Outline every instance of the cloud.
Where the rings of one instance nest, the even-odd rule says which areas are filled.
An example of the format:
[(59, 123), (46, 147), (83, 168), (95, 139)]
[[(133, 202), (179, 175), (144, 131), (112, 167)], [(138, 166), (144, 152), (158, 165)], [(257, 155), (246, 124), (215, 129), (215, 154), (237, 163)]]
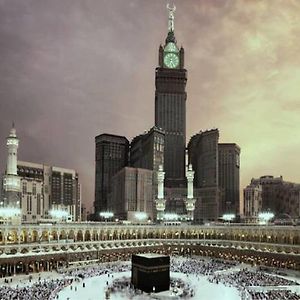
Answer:
[[(117, 133), (131, 138), (152, 126), (154, 122), (154, 76), (158, 58), (158, 46), (166, 38), (167, 24), (166, 1), (131, 0), (90, 1), (68, 0), (31, 1), (3, 0), (0, 4), (0, 137), (3, 143), (0, 147), (0, 168), (4, 169), (6, 155), (4, 142), (12, 120), (16, 121), (18, 134), (21, 139), (19, 158), (23, 160), (42, 162), (78, 169), (83, 185), (84, 201), (90, 206), (94, 199), (94, 136), (103, 132)], [(186, 56), (185, 60), (188, 71), (187, 137), (205, 128), (219, 127), (221, 142), (237, 142), (242, 148), (242, 188), (253, 178), (267, 173), (280, 174), (292, 181), (299, 182), (298, 163), (300, 125), (298, 121), (299, 112), (300, 60), (299, 53), (300, 1), (224, 0), (176, 0), (175, 32), (179, 44), (185, 47)]]

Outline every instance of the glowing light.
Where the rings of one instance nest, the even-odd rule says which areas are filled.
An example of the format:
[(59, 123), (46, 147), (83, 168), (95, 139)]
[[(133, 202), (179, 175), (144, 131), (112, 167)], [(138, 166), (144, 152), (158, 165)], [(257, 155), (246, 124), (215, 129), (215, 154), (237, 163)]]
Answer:
[(258, 214), (259, 222), (261, 224), (267, 224), (273, 217), (274, 219), (274, 213), (270, 212), (262, 212)]
[(0, 208), (0, 216), (5, 217), (3, 218), (7, 218), (20, 215), (21, 214), (21, 210), (18, 208)]
[(111, 218), (114, 216), (113, 212), (100, 212), (100, 217), (102, 217), (106, 219)]
[(69, 215), (67, 211), (63, 210), (58, 210), (52, 209), (54, 210), (50, 210), (49, 212), (52, 218), (63, 219), (68, 217)]
[(223, 220), (227, 221), (231, 221), (235, 218), (235, 214), (224, 214), (222, 217)]
[(136, 213), (135, 214), (135, 218), (139, 220), (140, 221), (148, 219), (147, 218), (147, 214), (144, 212), (138, 212)]
[(176, 214), (172, 213), (167, 213), (165, 214), (164, 215), (164, 219), (167, 220), (178, 220), (179, 218), (180, 217)]

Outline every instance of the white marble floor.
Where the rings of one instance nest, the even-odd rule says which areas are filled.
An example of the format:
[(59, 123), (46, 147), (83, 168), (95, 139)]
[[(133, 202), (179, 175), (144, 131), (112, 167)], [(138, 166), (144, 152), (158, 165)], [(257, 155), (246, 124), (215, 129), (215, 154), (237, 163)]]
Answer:
[[(58, 299), (63, 300), (74, 300), (78, 299), (91, 300), (104, 300), (105, 296), (106, 282), (111, 283), (114, 279), (124, 277), (122, 276), (130, 277), (131, 276), (130, 272), (114, 273), (114, 278), (105, 275), (89, 278), (73, 284), (60, 291)], [(205, 300), (239, 300), (241, 299), (236, 289), (224, 286), (223, 284), (216, 284), (208, 282), (205, 276), (199, 276), (193, 275), (186, 276), (185, 274), (171, 273), (171, 277), (181, 278), (189, 282), (192, 286), (195, 292), (195, 296), (190, 299)], [(128, 295), (124, 294), (125, 295), (117, 294), (111, 294), (110, 299), (113, 300), (128, 300)], [(134, 300), (155, 299), (150, 296), (145, 294), (136, 296), (130, 299)], [(85, 283), (85, 287), (83, 287), (83, 282)]]

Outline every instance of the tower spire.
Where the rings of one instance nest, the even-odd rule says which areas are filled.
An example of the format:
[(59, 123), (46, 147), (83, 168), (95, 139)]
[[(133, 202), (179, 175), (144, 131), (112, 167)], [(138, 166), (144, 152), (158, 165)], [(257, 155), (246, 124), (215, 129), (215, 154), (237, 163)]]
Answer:
[(176, 6), (173, 4), (172, 8), (168, 2), (167, 6), (168, 12), (169, 10), (168, 25), (168, 32), (174, 32), (174, 14), (176, 10)]
[(167, 6), (169, 16), (168, 17), (168, 34), (166, 40), (166, 44), (170, 42), (176, 43), (176, 39), (174, 33), (174, 18), (175, 20), (174, 14), (176, 10), (176, 7), (173, 3), (172, 8), (168, 2)]

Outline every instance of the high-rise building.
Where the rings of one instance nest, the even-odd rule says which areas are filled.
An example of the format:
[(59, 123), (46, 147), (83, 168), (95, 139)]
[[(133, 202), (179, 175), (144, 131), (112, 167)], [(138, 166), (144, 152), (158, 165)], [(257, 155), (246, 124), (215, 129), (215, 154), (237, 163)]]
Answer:
[(139, 217), (136, 213), (145, 213), (147, 218), (153, 219), (153, 206), (154, 204), (153, 199), (152, 182), (153, 172), (152, 170), (128, 167), (125, 167), (113, 176), (112, 181), (112, 185), (113, 187), (111, 197), (110, 210), (114, 212), (114, 216), (119, 219), (136, 221)]
[(184, 66), (184, 49), (178, 47), (174, 32), (174, 10), (169, 8), (169, 15), (168, 34), (164, 45), (159, 46), (159, 59), (155, 74), (155, 126), (161, 128), (165, 131), (164, 164), (164, 170), (166, 174), (165, 184), (169, 187), (173, 187), (182, 186), (185, 181), (185, 159), (186, 137), (186, 102), (187, 96), (186, 92), (187, 72)]
[[(223, 205), (224, 190), (219, 186), (219, 160), (218, 143), (219, 133), (217, 129), (202, 132), (192, 137), (188, 147), (189, 162), (195, 172), (194, 187), (194, 199), (187, 202), (186, 155), (186, 95), (187, 71), (184, 67), (184, 49), (178, 46), (174, 32), (174, 17), (175, 7), (169, 8), (168, 32), (164, 45), (160, 45), (159, 49), (158, 66), (155, 73), (155, 126), (145, 133), (134, 138), (130, 145), (129, 166), (136, 168), (141, 168), (153, 171), (152, 188), (153, 198), (162, 216), (163, 211), (186, 215), (191, 215), (191, 207), (196, 207), (194, 219), (197, 223), (203, 220), (214, 220), (218, 218), (220, 211), (219, 207)], [(105, 134), (96, 137), (96, 178), (95, 211), (97, 216), (100, 211), (108, 209), (110, 199), (119, 192), (120, 185), (126, 186), (126, 180), (131, 176), (125, 176), (130, 171), (123, 173), (119, 172), (112, 186), (112, 176), (127, 165), (128, 140), (124, 137)], [(160, 165), (162, 165), (164, 174), (164, 195), (160, 195), (159, 203), (157, 199), (158, 192), (157, 186), (157, 173)], [(228, 191), (228, 206), (232, 201), (232, 206), (238, 206), (238, 197), (236, 193), (236, 186), (238, 186), (239, 174), (233, 173), (233, 177), (235, 193), (233, 197)], [(111, 151), (114, 144), (118, 145), (124, 155), (119, 157), (119, 160), (112, 160)], [(223, 180), (224, 185), (230, 189), (231, 180)], [(103, 144), (105, 143), (108, 155), (104, 156)], [(222, 171), (226, 170), (222, 163)]]
[(211, 130), (203, 131), (191, 137), (188, 145), (188, 149), (189, 163), (192, 164), (195, 174), (194, 185), (196, 188), (213, 187), (218, 187), (219, 174), (218, 154), (218, 147), (219, 133), (218, 129), (213, 129)]
[(51, 182), (51, 199), (50, 197), (51, 208), (61, 210), (59, 209), (67, 210), (70, 216), (72, 216), (72, 220), (75, 221), (80, 218), (80, 208), (81, 204), (80, 197), (80, 186), (78, 180), (78, 175), (75, 170), (67, 169), (59, 167), (52, 167)]
[(240, 214), (240, 148), (237, 144), (233, 143), (219, 143), (218, 145), (219, 173), (219, 185), (223, 190), (224, 194), (223, 201), (220, 205), (220, 215), (227, 213), (233, 213), (237, 215)]
[(202, 220), (214, 220), (218, 218), (220, 214), (220, 210), (219, 207), (223, 197), (222, 191), (219, 187), (219, 178), (218, 147), (219, 132), (217, 128), (212, 130), (204, 131), (192, 136), (188, 144), (188, 151), (189, 163), (192, 164), (195, 175), (194, 179), (195, 197), (198, 197), (195, 207), (194, 219), (199, 222)]
[(43, 219), (51, 218), (50, 213), (51, 210), (55, 210), (66, 211), (69, 216), (68, 220), (73, 221), (80, 221), (81, 194), (79, 181), (77, 172), (75, 170), (40, 164), (30, 162), (18, 161), (17, 170), (18, 168), (18, 174), (21, 179), (22, 222), (37, 222)]
[(126, 137), (110, 134), (101, 134), (95, 137), (96, 150), (96, 154), (95, 187), (95, 198), (94, 207), (95, 219), (99, 219), (99, 213), (102, 212), (107, 211), (109, 206), (109, 195), (112, 190), (112, 177), (119, 171), (123, 168), (128, 165), (128, 161), (129, 143)]
[(164, 131), (154, 126), (147, 132), (134, 138), (130, 145), (130, 166), (137, 168), (142, 168), (157, 171), (160, 165), (164, 165)]

